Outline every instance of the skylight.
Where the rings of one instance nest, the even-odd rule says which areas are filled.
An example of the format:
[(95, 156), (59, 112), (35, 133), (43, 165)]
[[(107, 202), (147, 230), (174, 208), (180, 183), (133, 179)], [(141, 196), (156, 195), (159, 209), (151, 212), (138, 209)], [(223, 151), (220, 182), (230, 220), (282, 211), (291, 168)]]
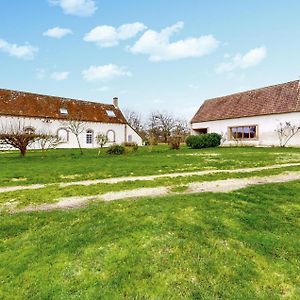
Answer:
[(65, 108), (60, 108), (60, 113), (64, 115), (67, 115), (68, 114), (68, 110)]
[(115, 112), (111, 110), (106, 110), (107, 115), (110, 117), (116, 117)]

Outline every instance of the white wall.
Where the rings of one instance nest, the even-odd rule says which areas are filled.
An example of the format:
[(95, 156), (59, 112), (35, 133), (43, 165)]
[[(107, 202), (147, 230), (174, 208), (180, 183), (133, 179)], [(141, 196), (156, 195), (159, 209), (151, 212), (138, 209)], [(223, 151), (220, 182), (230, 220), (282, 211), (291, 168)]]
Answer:
[[(267, 146), (279, 146), (279, 140), (278, 135), (275, 131), (281, 121), (283, 123), (290, 122), (294, 125), (300, 126), (300, 112), (295, 112), (293, 113), (277, 114), (262, 116), (247, 117), (234, 119), (221, 120), (198, 123), (192, 123), (192, 134), (198, 134), (196, 129), (204, 128), (208, 128), (208, 133), (215, 132), (220, 134), (224, 134), (226, 138), (224, 145), (235, 145), (235, 142), (229, 140), (229, 131), (228, 127), (241, 126), (254, 125), (258, 126), (257, 132), (258, 138), (257, 140), (247, 141), (242, 141), (241, 143), (246, 145)], [(290, 141), (286, 146), (300, 146), (300, 133), (297, 133)]]
[[(130, 138), (139, 145), (142, 145), (142, 140), (140, 136), (128, 125), (122, 124), (102, 123), (96, 122), (84, 122), (85, 131), (79, 136), (82, 148), (93, 148), (97, 147), (95, 139), (96, 135), (100, 133), (106, 134), (110, 132), (108, 135), (112, 137), (115, 136), (115, 140), (111, 140), (106, 146), (115, 143), (120, 144), (126, 141)], [(26, 127), (31, 127), (35, 129), (37, 133), (40, 132), (46, 133), (57, 134), (59, 129), (64, 128), (64, 123), (60, 120), (56, 120), (32, 118), (24, 118), (12, 117), (0, 116), (0, 128), (9, 128), (11, 124), (16, 124), (19, 122)], [(62, 144), (60, 144), (58, 148), (77, 148), (78, 144), (75, 135), (70, 132), (68, 134), (68, 141)], [(93, 144), (86, 144), (86, 131), (91, 130), (93, 131)], [(34, 145), (30, 148), (37, 148), (37, 145)]]

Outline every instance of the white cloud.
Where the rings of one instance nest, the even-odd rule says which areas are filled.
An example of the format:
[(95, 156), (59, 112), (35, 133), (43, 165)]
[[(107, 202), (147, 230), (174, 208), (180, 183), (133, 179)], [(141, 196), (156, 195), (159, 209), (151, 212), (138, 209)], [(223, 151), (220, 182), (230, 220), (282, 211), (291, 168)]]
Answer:
[(237, 69), (247, 69), (247, 68), (255, 66), (262, 62), (266, 57), (267, 55), (267, 51), (266, 47), (262, 46), (263, 47), (254, 48), (249, 51), (244, 55), (239, 54), (239, 53), (232, 57), (231, 58), (229, 62), (225, 62), (218, 65), (215, 72), (220, 73), (229, 72), (234, 70)]
[(173, 34), (181, 30), (184, 26), (184, 22), (177, 22), (177, 23), (158, 32), (151, 30), (147, 30), (142, 36), (134, 45), (134, 46), (128, 49), (135, 54), (144, 54), (149, 55), (149, 61), (168, 61), (182, 59), (192, 57), (199, 57), (210, 54), (212, 52), (218, 47), (219, 43), (213, 35), (208, 35), (197, 37), (193, 37), (176, 41), (177, 42), (170, 42), (170, 39)]
[(70, 73), (65, 71), (63, 72), (55, 72), (51, 74), (51, 78), (57, 81), (61, 81), (66, 80), (69, 76)]
[(94, 28), (84, 36), (84, 41), (89, 42), (95, 42), (98, 46), (103, 47), (112, 47), (118, 45), (120, 40), (126, 40), (132, 38), (138, 34), (139, 32), (143, 31), (147, 28), (144, 24), (139, 22), (129, 24), (125, 24), (117, 28), (110, 26), (105, 25), (101, 26), (98, 26)]
[(85, 17), (93, 15), (97, 9), (97, 8), (96, 4), (94, 0), (49, 0), (51, 4), (59, 6), (62, 8), (65, 14), (78, 16)]
[(49, 37), (59, 39), (67, 35), (72, 34), (72, 30), (71, 29), (56, 27), (49, 29), (43, 33), (43, 35)]
[(133, 75), (123, 67), (118, 66), (113, 64), (107, 64), (109, 65), (95, 66), (91, 66), (87, 69), (82, 72), (83, 78), (88, 81), (107, 81), (117, 77), (122, 77), (129, 76)]
[(0, 50), (4, 52), (9, 54), (11, 56), (18, 57), (16, 58), (22, 59), (29, 60), (33, 59), (35, 55), (38, 51), (38, 48), (34, 47), (29, 44), (22, 45), (20, 46), (16, 44), (12, 44), (2, 39), (0, 39)]

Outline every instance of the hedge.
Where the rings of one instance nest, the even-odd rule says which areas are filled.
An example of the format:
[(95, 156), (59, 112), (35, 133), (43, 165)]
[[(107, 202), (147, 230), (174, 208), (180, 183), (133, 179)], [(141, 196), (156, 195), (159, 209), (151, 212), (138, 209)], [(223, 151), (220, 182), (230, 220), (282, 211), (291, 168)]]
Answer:
[(204, 148), (217, 147), (220, 145), (221, 139), (221, 135), (220, 135), (216, 133), (207, 133), (209, 134), (193, 135), (187, 137), (186, 142), (187, 146), (193, 149), (199, 149)]
[(115, 155), (120, 155), (124, 154), (126, 150), (124, 146), (122, 145), (115, 144), (108, 147), (107, 152), (108, 154)]

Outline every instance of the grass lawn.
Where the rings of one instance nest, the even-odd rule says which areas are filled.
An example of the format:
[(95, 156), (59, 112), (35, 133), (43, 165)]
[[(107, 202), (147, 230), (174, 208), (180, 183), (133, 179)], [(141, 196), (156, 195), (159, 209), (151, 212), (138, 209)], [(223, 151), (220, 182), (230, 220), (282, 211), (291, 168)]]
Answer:
[(73, 181), (100, 178), (141, 175), (147, 175), (210, 169), (230, 169), (246, 167), (255, 167), (283, 163), (300, 162), (300, 149), (294, 148), (256, 148), (252, 147), (246, 148), (224, 148), (198, 150), (194, 150), (183, 147), (180, 151), (170, 150), (165, 146), (157, 146), (152, 149), (148, 147), (140, 148), (138, 152), (119, 157), (103, 154), (97, 157), (97, 150), (93, 149), (85, 150), (85, 154), (81, 156), (78, 150), (74, 149), (68, 150), (64, 149), (60, 149), (48, 152), (44, 159), (40, 151), (29, 151), (27, 157), (21, 158), (17, 152), (0, 152), (0, 186), (40, 183), (49, 183)]
[(94, 203), (87, 208), (78, 210), (10, 215), (1, 215), (0, 240), (0, 298), (7, 299), (21, 299), (210, 299), (295, 299), (300, 298), (300, 223), (300, 182), (252, 187), (229, 194), (207, 194), (183, 196), (176, 196), (135, 201), (121, 201), (110, 203)]
[[(206, 193), (190, 195), (177, 195), (110, 202), (94, 202), (82, 209), (10, 214), (6, 211), (0, 211), (0, 299), (283, 299), (300, 299), (300, 181), (254, 186), (231, 193)], [(102, 194), (111, 191), (119, 191), (144, 187), (173, 186), (174, 190), (183, 191), (187, 183), (222, 179), (265, 176), (300, 170), (300, 166), (288, 167), (244, 173), (221, 173), (173, 178), (160, 178), (154, 180), (80, 186), (59, 187), (58, 183), (62, 182), (125, 176), (159, 174), (211, 169), (222, 170), (300, 162), (300, 149), (258, 148), (223, 148), (200, 150), (181, 149), (175, 152), (163, 146), (143, 148), (137, 152), (118, 157), (103, 154), (98, 158), (96, 150), (87, 150), (83, 157), (75, 150), (51, 150), (43, 160), (39, 151), (32, 151), (23, 159), (15, 152), (0, 152), (0, 186), (23, 185), (35, 183), (52, 183), (47, 187), (35, 190), (28, 190), (0, 193), (0, 206), (12, 200), (17, 201), (20, 207), (35, 204), (54, 202), (61, 197)]]

